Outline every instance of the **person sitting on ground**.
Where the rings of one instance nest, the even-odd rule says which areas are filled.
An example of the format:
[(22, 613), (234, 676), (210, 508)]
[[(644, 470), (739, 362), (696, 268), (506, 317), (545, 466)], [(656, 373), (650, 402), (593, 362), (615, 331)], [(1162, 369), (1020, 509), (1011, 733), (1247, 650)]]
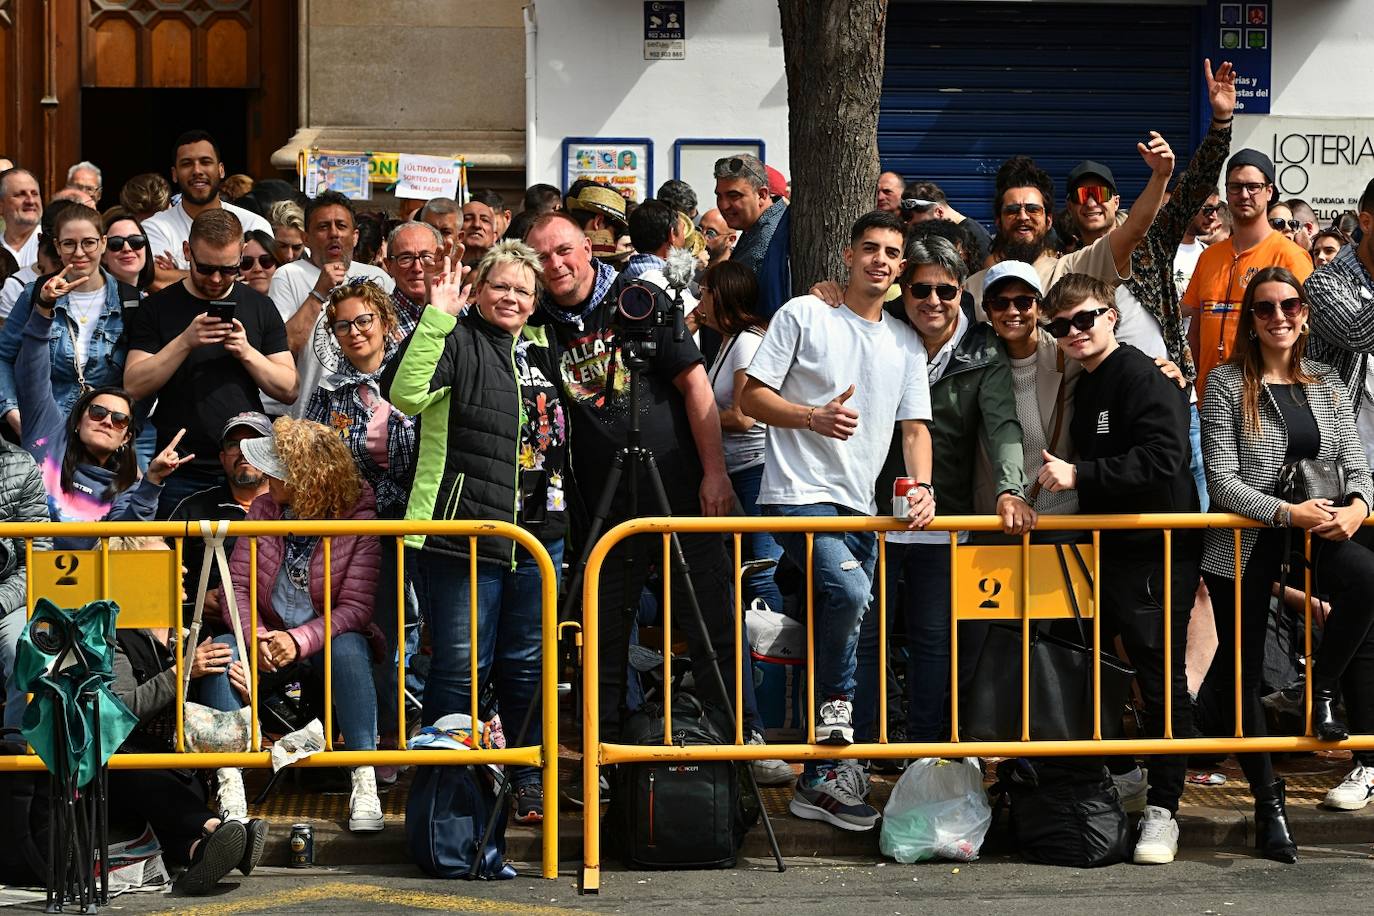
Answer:
[[(170, 864), (186, 866), (176, 883), (177, 891), (192, 895), (206, 894), (236, 867), (247, 877), (259, 865), (268, 835), (268, 823), (259, 817), (243, 821), (221, 819), (208, 805), (204, 786), (196, 771), (181, 769), (111, 769), (109, 776), (110, 817), (114, 820), (150, 824)], [(125, 628), (117, 630), (112, 691), (139, 722), (119, 749), (121, 753), (172, 753), (176, 747), (176, 705), (178, 672), (169, 627)], [(207, 638), (195, 649), (190, 662), (190, 677), (193, 682), (210, 675), (224, 674), (242, 698), (250, 696), (247, 671), (241, 661), (232, 661), (228, 648)], [(166, 550), (168, 546), (158, 538), (111, 538), (110, 550)]]
[[(258, 630), (251, 635), (257, 647), (261, 698), (295, 681), (314, 689), (324, 678), (325, 540), (318, 536), (287, 535), (257, 538), (256, 583)], [(373, 520), (376, 516), (373, 494), (359, 476), (348, 449), (331, 429), (314, 422), (281, 418), (273, 424), (273, 436), (241, 441), (246, 459), (269, 478), (269, 492), (255, 499), (247, 520)], [(372, 642), (381, 640), (372, 623), (380, 545), (376, 536), (350, 535), (330, 538), (330, 592), (334, 718), (349, 751), (375, 750), (377, 722), (376, 695), (372, 677)], [(348, 828), (355, 832), (376, 832), (385, 828), (373, 766), (359, 766), (353, 769)], [(250, 631), (251, 539), (240, 539), (234, 548), (229, 571), (243, 630)], [(246, 705), (233, 688), (226, 671), (205, 676), (199, 686), (199, 701), (217, 709), (234, 710)], [(240, 772), (223, 768), (217, 772), (220, 810), (226, 817), (246, 817), (246, 804)], [(236, 655), (231, 634), (216, 639)], [(229, 607), (221, 594), (221, 608)]]
[[(1330, 609), (1311, 669), (1312, 732), (1319, 740), (1334, 741), (1374, 732), (1374, 609), (1374, 552), (1351, 538), (1358, 533), (1374, 501), (1374, 484), (1350, 403), (1334, 370), (1306, 357), (1310, 314), (1303, 283), (1285, 267), (1270, 267), (1255, 273), (1242, 299), (1234, 348), (1227, 361), (1212, 371), (1203, 408), (1203, 434), (1208, 480), (1217, 508), (1266, 523), (1269, 529), (1241, 531), (1241, 565), (1238, 570), (1231, 531), (1206, 531), (1203, 567), (1213, 597), (1219, 644), (1224, 648), (1241, 639), (1241, 716), (1245, 737), (1264, 736), (1267, 725), (1260, 697), (1271, 590), (1289, 551), (1302, 555), (1303, 531), (1310, 533), (1314, 590), (1328, 594)], [(1266, 858), (1295, 863), (1298, 851), (1287, 827), (1283, 780), (1276, 779), (1268, 753), (1238, 755), (1255, 799), (1257, 848)], [(1312, 499), (1291, 505), (1277, 494), (1282, 466), (1306, 458), (1337, 463), (1345, 473), (1345, 491), (1338, 500)], [(1328, 807), (1362, 809), (1374, 795), (1374, 753), (1358, 749), (1351, 774), (1325, 797)], [(1220, 705), (1233, 720), (1235, 675), (1232, 651), (1218, 651), (1203, 687), (1229, 697)], [(1235, 577), (1241, 577), (1241, 632), (1235, 633)], [(1341, 691), (1353, 730), (1336, 718), (1337, 691)], [(1233, 735), (1234, 720), (1218, 726)], [(1292, 565), (1301, 576), (1302, 559)]]

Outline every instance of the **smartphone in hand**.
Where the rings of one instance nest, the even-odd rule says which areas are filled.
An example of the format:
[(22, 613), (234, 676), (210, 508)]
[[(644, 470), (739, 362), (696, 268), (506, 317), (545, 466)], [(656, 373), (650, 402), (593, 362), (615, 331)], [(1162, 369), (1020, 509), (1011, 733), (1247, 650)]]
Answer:
[(212, 301), (207, 310), (207, 314), (211, 317), (223, 323), (232, 323), (235, 317), (236, 303), (231, 300)]

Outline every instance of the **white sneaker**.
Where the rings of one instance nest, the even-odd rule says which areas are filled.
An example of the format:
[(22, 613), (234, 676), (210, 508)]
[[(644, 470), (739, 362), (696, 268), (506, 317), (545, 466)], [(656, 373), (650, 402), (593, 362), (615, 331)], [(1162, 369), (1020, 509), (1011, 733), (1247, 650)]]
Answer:
[(1147, 804), (1148, 782), (1147, 771), (1138, 766), (1128, 774), (1112, 774), (1112, 780), (1118, 792), (1123, 809), (1128, 813), (1135, 814), (1143, 812)]
[(218, 810), (223, 819), (245, 821), (247, 817), (247, 802), (241, 772), (238, 768), (221, 768), (216, 771), (216, 797)]
[(1168, 810), (1160, 807), (1147, 805), (1139, 827), (1139, 837), (1134, 850), (1134, 863), (1139, 864), (1167, 864), (1173, 862), (1177, 851), (1179, 829), (1176, 821)]
[(1335, 809), (1351, 811), (1363, 809), (1374, 796), (1374, 767), (1356, 766), (1351, 770), (1340, 784), (1329, 790), (1324, 799), (1324, 806)]
[[(769, 786), (789, 784), (797, 777), (791, 765), (780, 759), (753, 760), (750, 765), (756, 781), (761, 786)], [(746, 744), (751, 745), (766, 745), (764, 737), (756, 732), (749, 734)]]
[(816, 741), (820, 744), (853, 744), (852, 703), (842, 698), (827, 700), (821, 707), (816, 732)]
[(353, 832), (378, 832), (384, 829), (384, 818), (377, 790), (374, 768), (370, 766), (362, 766), (352, 770), (352, 791), (350, 799), (348, 829)]

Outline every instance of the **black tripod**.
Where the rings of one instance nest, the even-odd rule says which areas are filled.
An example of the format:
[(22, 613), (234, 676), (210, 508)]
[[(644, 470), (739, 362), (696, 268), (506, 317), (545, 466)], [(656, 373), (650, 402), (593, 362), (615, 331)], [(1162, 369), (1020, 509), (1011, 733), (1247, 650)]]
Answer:
[[(642, 446), (639, 408), (641, 375), (654, 351), (654, 341), (636, 330), (627, 334), (621, 345), (621, 356), (629, 373), (629, 427), (626, 444), (613, 455), (610, 470), (596, 504), (575, 574), (567, 591), (560, 619), (572, 619), (581, 594), (589, 552), (602, 535), (615, 498), (628, 468), (627, 504), (630, 519), (638, 516), (639, 470), (643, 471), (651, 487), (653, 500), (662, 516), (672, 515), (671, 506), (653, 453)], [(735, 717), (740, 713), (731, 705), (725, 681), (720, 671), (716, 652), (698, 602), (688, 566), (677, 533), (672, 533), (671, 538), (671, 562), (687, 597), (688, 615), (706, 655), (705, 661), (724, 709), (729, 713), (731, 731), (735, 731)], [(760, 813), (779, 872), (786, 869), (752, 766), (744, 766), (750, 788), (758, 800)], [(631, 596), (625, 595), (626, 604), (621, 610), (627, 634), (633, 609)], [(620, 716), (624, 719), (627, 685), (622, 685), (619, 698)], [(627, 548), (622, 561), (627, 578), (634, 558)], [(612, 660), (613, 664), (628, 664), (628, 658)], [(613, 369), (608, 369), (608, 379), (613, 377)]]

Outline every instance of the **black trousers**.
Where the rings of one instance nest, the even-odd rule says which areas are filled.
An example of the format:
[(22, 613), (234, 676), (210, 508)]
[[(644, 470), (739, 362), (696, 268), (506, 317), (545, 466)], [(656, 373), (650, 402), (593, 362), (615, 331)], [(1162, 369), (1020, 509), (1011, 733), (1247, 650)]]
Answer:
[[(672, 637), (687, 640), (698, 697), (727, 709), (733, 708), (735, 649), (731, 595), (732, 576), (722, 537), (717, 534), (679, 536), (691, 583), (729, 696), (720, 697), (707, 662), (708, 654), (692, 615), (683, 574), (673, 567), (670, 578)], [(659, 535), (645, 535), (623, 541), (607, 555), (600, 578), (599, 605), (599, 718), (602, 741), (616, 741), (620, 736), (623, 717), (630, 623), (650, 574), (656, 570), (662, 578), (663, 542)], [(693, 487), (689, 506), (685, 496), (673, 505), (673, 515), (697, 515), (700, 511)], [(658, 514), (646, 481), (641, 480), (641, 515)], [(624, 520), (624, 516), (613, 514), (605, 530)]]
[[(1101, 632), (1104, 643), (1119, 635), (1134, 669), (1142, 700), (1142, 717), (1145, 737), (1164, 736), (1165, 652), (1171, 653), (1172, 734), (1177, 738), (1192, 737), (1194, 732), (1186, 675), (1185, 660), (1187, 631), (1199, 575), (1198, 555), (1190, 541), (1176, 534), (1171, 572), (1171, 628), (1166, 637), (1164, 626), (1164, 565), (1162, 551), (1121, 546), (1103, 550), (1100, 568), (1100, 589), (1102, 604)], [(1186, 778), (1185, 755), (1157, 755), (1148, 761), (1150, 786), (1146, 803), (1176, 812)]]
[(112, 823), (123, 820), (149, 823), (171, 863), (181, 865), (189, 864), (191, 845), (199, 839), (206, 821), (219, 817), (208, 808), (204, 787), (195, 772), (182, 770), (113, 770), (109, 771), (109, 810)]

